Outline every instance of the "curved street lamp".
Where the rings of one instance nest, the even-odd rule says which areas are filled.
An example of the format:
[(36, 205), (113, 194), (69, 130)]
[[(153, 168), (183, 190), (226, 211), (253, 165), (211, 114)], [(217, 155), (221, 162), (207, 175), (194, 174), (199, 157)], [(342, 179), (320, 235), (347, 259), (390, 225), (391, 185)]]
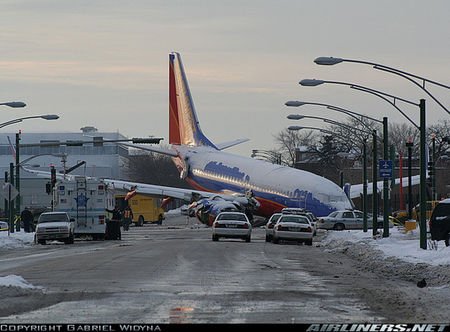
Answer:
[[(16, 187), (18, 194), (15, 199), (16, 199), (16, 206), (17, 212), (20, 212), (20, 174), (19, 149), (20, 133), (16, 133), (16, 164), (15, 168), (16, 174)], [(0, 124), (0, 128), (6, 127), (6, 126), (18, 123), (24, 120), (32, 119), (36, 119), (40, 118), (46, 120), (54, 120), (59, 119), (59, 116), (54, 114), (49, 114), (45, 115), (30, 116), (14, 119)], [(13, 206), (14, 206), (12, 202), (10, 202), (10, 218), (12, 218)], [(10, 177), (13, 178), (13, 172), (14, 168), (12, 166), (12, 162), (10, 168), (11, 172)], [(11, 219), (10, 222), (11, 224)]]
[(343, 113), (353, 118), (362, 124), (366, 128), (371, 130), (373, 128), (370, 128), (367, 124), (362, 121), (361, 121), (360, 117), (365, 118), (370, 120), (381, 124), (383, 123), (382, 121), (375, 118), (340, 107), (328, 104), (322, 103), (313, 102), (295, 101), (287, 101), (284, 105), (291, 107), (299, 107), (305, 105), (312, 105), (323, 106), (331, 110)]
[(59, 119), (59, 116), (58, 115), (50, 114), (48, 115), (41, 115), (24, 117), (15, 119), (2, 123), (0, 123), (0, 128), (2, 128), (6, 126), (18, 123), (23, 121), (23, 120), (40, 118), (46, 120), (54, 120)]
[[(412, 82), (426, 93), (443, 109), (450, 115), (450, 111), (436, 98), (426, 89), (426, 83), (433, 84), (450, 90), (450, 86), (404, 71), (391, 67), (385, 65), (372, 62), (368, 61), (349, 59), (330, 57), (319, 57), (314, 60), (314, 62), (319, 65), (333, 65), (338, 64), (342, 62), (350, 62), (354, 63), (367, 64), (373, 66), (373, 68), (400, 76)], [(420, 85), (416, 80), (416, 79), (421, 81)]]
[(334, 135), (337, 133), (327, 130), (317, 127), (305, 126), (299, 126), (293, 125), (288, 127), (288, 130), (294, 131), (298, 131), (303, 129), (316, 130), (321, 131), (321, 132), (333, 135)]
[(23, 102), (19, 102), (21, 101), (17, 102), (8, 102), (0, 103), (0, 105), (6, 106), (14, 108), (21, 108), (26, 106), (27, 105)]
[(269, 160), (273, 163), (281, 165), (282, 160), (281, 155), (281, 153), (279, 153), (272, 151), (268, 150), (264, 150), (254, 149), (252, 152), (251, 157), (253, 158), (258, 156), (258, 154), (262, 157)]
[[(372, 164), (373, 174), (372, 172), (373, 180), (372, 186), (373, 202), (373, 235), (375, 235), (377, 224), (377, 184), (377, 154), (376, 150), (377, 142), (377, 131), (373, 130), (370, 132), (356, 128), (334, 121), (325, 118), (313, 116), (307, 116), (296, 114), (287, 115), (287, 119), (298, 120), (305, 118), (310, 118), (323, 120), (324, 122), (343, 127), (349, 130), (357, 130), (369, 135), (372, 134), (374, 148), (373, 149), (373, 159)], [(363, 146), (363, 194), (363, 232), (367, 232), (367, 189), (368, 185), (367, 174), (367, 138), (363, 138), (362, 142)], [(311, 129), (329, 133), (336, 135), (333, 132), (314, 127), (309, 127), (291, 126), (287, 128), (290, 130)]]
[[(396, 96), (373, 89), (358, 85), (344, 82), (334, 81), (327, 81), (311, 79), (301, 80), (300, 84), (304, 86), (315, 86), (327, 83), (347, 85), (355, 89), (372, 94), (388, 102), (394, 107), (414, 125), (419, 130), (420, 136), (420, 207), (421, 211), (426, 211), (426, 160), (425, 156), (426, 152), (426, 114), (425, 99), (420, 99), (419, 104)], [(420, 113), (420, 125), (418, 126), (408, 117), (401, 110), (396, 104), (396, 99), (412, 105), (419, 107)], [(420, 247), (423, 249), (427, 249), (426, 236), (426, 224), (425, 213), (420, 213), (419, 217), (420, 237)], [(389, 233), (389, 228), (387, 210), (384, 210), (384, 227), (383, 236), (388, 235)], [(383, 196), (384, 202), (384, 206), (387, 207), (388, 194), (387, 183), (387, 178), (384, 182), (384, 192)], [(413, 82), (418, 83), (413, 80), (399, 71), (388, 71), (390, 72), (404, 77)], [(386, 160), (387, 152), (387, 142), (385, 142), (384, 156)], [(387, 120), (385, 125), (382, 127), (387, 130)], [(387, 99), (392, 97), (393, 101)]]

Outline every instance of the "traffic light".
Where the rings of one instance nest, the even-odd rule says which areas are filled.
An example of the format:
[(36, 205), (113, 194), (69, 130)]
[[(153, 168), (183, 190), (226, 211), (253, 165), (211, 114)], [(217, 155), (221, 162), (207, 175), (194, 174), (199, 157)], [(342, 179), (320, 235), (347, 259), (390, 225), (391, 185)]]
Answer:
[(48, 182), (46, 184), (46, 192), (49, 196), (52, 192), (52, 189), (51, 184), (52, 183)]
[(432, 178), (435, 174), (434, 166), (434, 162), (433, 161), (429, 161), (428, 164), (428, 168), (427, 166), (428, 172), (428, 177)]
[(54, 166), (51, 166), (51, 188), (53, 189), (55, 187), (56, 183), (56, 170)]

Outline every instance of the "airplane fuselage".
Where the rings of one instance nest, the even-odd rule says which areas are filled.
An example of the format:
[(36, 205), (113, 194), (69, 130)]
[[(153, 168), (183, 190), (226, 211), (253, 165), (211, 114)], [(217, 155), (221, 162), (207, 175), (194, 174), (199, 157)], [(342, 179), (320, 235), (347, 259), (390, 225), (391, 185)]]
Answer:
[(226, 194), (235, 193), (243, 194), (251, 188), (255, 197), (261, 205), (256, 214), (263, 216), (269, 216), (285, 207), (298, 207), (308, 209), (317, 216), (325, 216), (335, 210), (352, 208), (352, 204), (341, 188), (331, 181), (323, 177), (304, 171), (281, 165), (276, 165), (263, 161), (224, 152), (205, 146), (191, 146), (175, 145), (174, 147), (180, 157), (174, 160), (183, 177), (197, 190)]

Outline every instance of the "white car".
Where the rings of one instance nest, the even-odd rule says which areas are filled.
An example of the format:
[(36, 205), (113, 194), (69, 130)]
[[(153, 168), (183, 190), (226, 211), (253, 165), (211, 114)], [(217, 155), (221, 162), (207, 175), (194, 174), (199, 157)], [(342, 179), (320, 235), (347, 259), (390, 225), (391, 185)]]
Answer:
[(273, 235), (273, 230), (274, 226), (282, 214), (280, 213), (274, 213), (269, 219), (265, 226), (266, 234), (266, 242), (271, 242)]
[(287, 240), (292, 241), (303, 242), (308, 245), (312, 245), (314, 230), (314, 228), (311, 224), (307, 216), (301, 215), (285, 215), (283, 214), (278, 220), (274, 227), (273, 234), (272, 243), (279, 243), (280, 240)]
[(64, 212), (47, 212), (43, 213), (39, 216), (36, 228), (35, 239), (37, 243), (41, 244), (45, 244), (47, 240), (58, 240), (63, 241), (67, 244), (74, 244), (74, 232), (75, 226), (74, 219), (69, 217), (68, 213)]
[(217, 215), (212, 225), (212, 241), (218, 241), (220, 237), (227, 238), (241, 238), (247, 242), (251, 241), (252, 226), (247, 217), (244, 213), (238, 212), (222, 212)]
[(283, 208), (281, 212), (281, 213), (285, 214), (302, 215), (306, 215), (308, 218), (311, 224), (314, 228), (314, 237), (316, 234), (317, 226), (317, 222), (318, 218), (311, 212), (303, 208)]

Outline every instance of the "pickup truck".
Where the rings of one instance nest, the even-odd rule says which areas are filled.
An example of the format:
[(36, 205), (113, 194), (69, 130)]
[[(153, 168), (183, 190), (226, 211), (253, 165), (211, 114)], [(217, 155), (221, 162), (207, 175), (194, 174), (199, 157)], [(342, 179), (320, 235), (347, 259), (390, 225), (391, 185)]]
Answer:
[(73, 244), (74, 240), (74, 236), (75, 220), (70, 218), (66, 212), (47, 212), (41, 214), (38, 219), (35, 236), (35, 241), (40, 244), (46, 244), (46, 240), (55, 240), (64, 241), (65, 244)]

